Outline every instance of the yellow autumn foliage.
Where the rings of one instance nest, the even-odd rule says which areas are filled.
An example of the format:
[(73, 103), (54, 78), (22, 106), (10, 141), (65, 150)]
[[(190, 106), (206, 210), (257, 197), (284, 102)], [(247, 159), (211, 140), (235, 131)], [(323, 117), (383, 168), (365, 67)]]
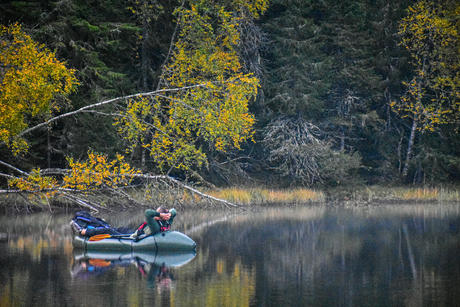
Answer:
[(212, 150), (225, 151), (231, 148), (239, 149), (244, 142), (252, 139), (255, 119), (248, 109), (248, 104), (256, 97), (260, 81), (250, 73), (244, 72), (238, 56), (237, 47), (240, 41), (240, 23), (246, 18), (256, 18), (268, 7), (268, 0), (258, 0), (244, 1), (236, 0), (223, 3), (207, 0), (189, 0), (188, 5), (178, 8), (175, 12), (180, 30), (171, 59), (165, 67), (163, 93), (148, 101), (144, 99), (129, 102), (127, 109), (122, 118), (116, 122), (119, 132), (132, 144), (139, 144), (148, 151), (160, 170), (166, 170), (172, 167), (187, 170), (193, 166), (200, 166), (207, 161), (202, 147), (206, 145)]
[(8, 26), (0, 26), (0, 73), (0, 141), (4, 142), (14, 153), (26, 150), (28, 145), (25, 140), (16, 136), (29, 126), (25, 118), (44, 117), (49, 117), (53, 111), (59, 110), (61, 106), (55, 98), (60, 95), (70, 94), (78, 83), (73, 69), (66, 68), (63, 62), (59, 61), (54, 54), (43, 45), (37, 43), (21, 29), (20, 25), (15, 24)]
[(93, 190), (105, 187), (113, 188), (126, 185), (130, 183), (134, 174), (139, 173), (140, 172), (124, 161), (124, 156), (117, 154), (115, 159), (109, 161), (107, 156), (90, 151), (88, 154), (88, 159), (84, 161), (76, 161), (72, 158), (68, 158), (70, 173), (63, 178), (62, 187), (67, 188), (81, 190)]
[(410, 54), (414, 68), (414, 75), (411, 81), (402, 83), (406, 88), (406, 93), (401, 97), (400, 101), (396, 101), (391, 104), (394, 110), (404, 116), (411, 116), (419, 125), (419, 129), (433, 131), (436, 126), (457, 121), (460, 116), (460, 55), (458, 51), (460, 47), (458, 28), (455, 23), (456, 13), (460, 9), (460, 5), (452, 7), (426, 0), (421, 0), (409, 7), (407, 16), (400, 21), (399, 34), (401, 38), (400, 43)]
[(23, 191), (34, 192), (38, 193), (43, 191), (48, 198), (55, 195), (57, 191), (55, 189), (59, 186), (57, 181), (55, 178), (48, 176), (42, 176), (40, 173), (40, 169), (33, 169), (30, 173), (26, 178), (16, 178), (9, 180), (9, 186), (15, 187)]
[(133, 175), (141, 173), (125, 162), (122, 155), (117, 154), (115, 158), (110, 161), (106, 155), (96, 153), (89, 151), (87, 160), (81, 161), (77, 161), (72, 158), (67, 158), (70, 168), (68, 172), (60, 181), (56, 177), (42, 175), (39, 169), (34, 169), (29, 173), (27, 177), (19, 178), (13, 178), (8, 181), (10, 187), (14, 187), (22, 191), (29, 192), (33, 194), (42, 195), (49, 197), (55, 196), (57, 194), (71, 190), (76, 190), (85, 192), (98, 190), (106, 188), (115, 188), (128, 185), (132, 181)]

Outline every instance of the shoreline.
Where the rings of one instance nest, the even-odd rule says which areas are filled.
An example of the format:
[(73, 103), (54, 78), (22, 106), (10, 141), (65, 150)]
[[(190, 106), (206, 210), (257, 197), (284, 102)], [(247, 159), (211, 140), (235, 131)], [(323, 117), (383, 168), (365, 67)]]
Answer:
[[(339, 207), (367, 207), (387, 205), (400, 205), (447, 204), (460, 204), (460, 187), (409, 187), (362, 186), (358, 187), (345, 187), (321, 190), (302, 188), (280, 189), (253, 187), (236, 187), (207, 190), (202, 191), (207, 194), (230, 202), (238, 206), (234, 209), (258, 208), (280, 206), (316, 206)], [(48, 211), (55, 213), (84, 210), (85, 208), (72, 203), (62, 201), (58, 199), (51, 201), (33, 202), (18, 195), (1, 195), (0, 200), (0, 215), (11, 214), (27, 214)], [(100, 212), (123, 211), (134, 209), (156, 207), (165, 203), (170, 203), (179, 208), (226, 208), (224, 204), (215, 203), (211, 205), (207, 201), (185, 191), (179, 199), (151, 198), (145, 202), (121, 206), (119, 200), (116, 205), (108, 205), (109, 202), (106, 198), (102, 202), (107, 206), (100, 208)], [(138, 195), (143, 195), (143, 191), (139, 191)], [(103, 199), (104, 195), (99, 197)], [(160, 201), (151, 201), (154, 199)]]

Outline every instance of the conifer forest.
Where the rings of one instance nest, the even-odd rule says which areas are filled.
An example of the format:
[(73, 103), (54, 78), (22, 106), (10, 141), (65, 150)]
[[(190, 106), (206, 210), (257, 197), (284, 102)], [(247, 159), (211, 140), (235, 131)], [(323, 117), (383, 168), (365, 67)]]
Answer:
[(282, 188), (305, 187), (325, 189), (341, 186), (370, 185), (415, 185), (420, 186), (457, 185), (460, 181), (460, 43), (460, 3), (454, 0), (342, 0), (54, 0), (29, 0), (25, 1), (1, 1), (0, 6), (0, 184), (3, 192), (45, 193), (46, 198), (60, 197), (89, 206), (93, 203), (81, 191), (102, 191), (119, 196), (126, 192), (119, 187), (139, 185), (142, 180), (157, 179), (185, 184), (189, 187), (261, 186)]

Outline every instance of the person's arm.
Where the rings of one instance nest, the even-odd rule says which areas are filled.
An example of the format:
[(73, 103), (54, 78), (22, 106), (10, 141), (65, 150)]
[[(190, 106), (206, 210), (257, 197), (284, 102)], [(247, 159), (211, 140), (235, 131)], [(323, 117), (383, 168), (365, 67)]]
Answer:
[(169, 210), (169, 213), (171, 213), (171, 216), (169, 220), (169, 223), (172, 224), (174, 219), (177, 214), (176, 210), (173, 208)]
[(159, 217), (160, 215), (160, 213), (155, 210), (151, 209), (147, 209), (146, 211), (145, 209), (145, 215), (147, 223), (149, 218), (150, 219), (153, 220), (154, 217)]
[(152, 232), (153, 234), (160, 231), (160, 227), (158, 223), (155, 221), (155, 217), (160, 217), (160, 213), (155, 210), (151, 209), (147, 209), (145, 212), (145, 216), (147, 224)]

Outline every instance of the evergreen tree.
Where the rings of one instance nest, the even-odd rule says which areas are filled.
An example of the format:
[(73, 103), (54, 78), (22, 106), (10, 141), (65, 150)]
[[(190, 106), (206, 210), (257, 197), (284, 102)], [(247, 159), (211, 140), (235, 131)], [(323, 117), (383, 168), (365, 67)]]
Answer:
[[(279, 115), (298, 116), (318, 126), (323, 132), (325, 140), (336, 150), (351, 154), (358, 149), (364, 149), (360, 144), (367, 138), (365, 128), (377, 125), (382, 121), (375, 109), (377, 104), (381, 103), (383, 79), (376, 69), (374, 60), (378, 51), (374, 48), (377, 44), (371, 29), (372, 16), (366, 1), (343, 1), (339, 3), (332, 1), (274, 1), (264, 20), (263, 28), (271, 34), (271, 44), (265, 57), (267, 73), (263, 89), (265, 94), (265, 104), (270, 111), (267, 119), (276, 119)], [(365, 163), (370, 154), (366, 153), (363, 157)]]

